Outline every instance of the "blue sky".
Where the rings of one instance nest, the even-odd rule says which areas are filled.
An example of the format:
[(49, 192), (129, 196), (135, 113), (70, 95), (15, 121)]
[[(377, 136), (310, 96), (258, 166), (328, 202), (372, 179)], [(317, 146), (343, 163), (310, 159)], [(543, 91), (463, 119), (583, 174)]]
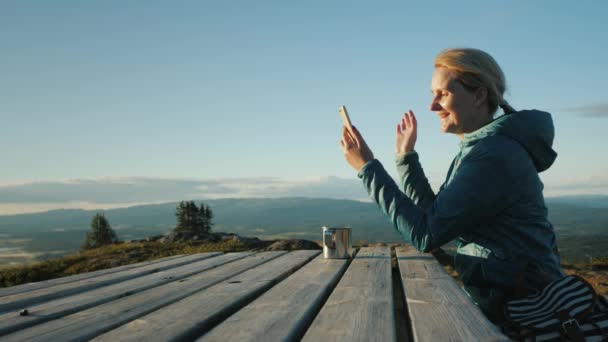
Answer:
[[(434, 185), (439, 186), (458, 147), (457, 137), (440, 133), (438, 119), (428, 108), (434, 55), (446, 47), (477, 47), (493, 55), (506, 74), (509, 89), (506, 98), (517, 109), (536, 108), (552, 112), (556, 128), (555, 148), (560, 155), (551, 170), (542, 174), (547, 194), (608, 193), (608, 161), (604, 156), (608, 147), (605, 131), (608, 121), (606, 90), (608, 47), (606, 42), (608, 1), (467, 2), (436, 1), (423, 5), (410, 2), (306, 1), (4, 1), (0, 3), (0, 152), (4, 160), (0, 173), (0, 192), (10, 204), (10, 194), (23, 192), (31, 183), (76, 184), (81, 181), (123, 183), (130, 178), (179, 182), (221, 180), (225, 184), (246, 179), (271, 179), (291, 184), (322, 179), (330, 186), (335, 180), (355, 180), (355, 172), (346, 164), (338, 145), (341, 124), (336, 110), (344, 103), (377, 157), (393, 175), (394, 127), (403, 112), (413, 108), (420, 122), (417, 147), (425, 170)], [(139, 202), (165, 200), (160, 198), (140, 198)], [(49, 202), (49, 195), (30, 202)]]

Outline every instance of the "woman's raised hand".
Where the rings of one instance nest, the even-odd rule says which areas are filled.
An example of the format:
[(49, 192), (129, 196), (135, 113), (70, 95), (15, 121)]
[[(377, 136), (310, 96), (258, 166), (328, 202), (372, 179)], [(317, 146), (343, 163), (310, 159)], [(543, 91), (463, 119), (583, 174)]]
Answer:
[(375, 159), (373, 153), (355, 126), (352, 126), (352, 133), (343, 125), (341, 141), (341, 148), (344, 153), (347, 162), (358, 172), (368, 161)]
[(409, 152), (413, 151), (414, 149), (417, 138), (417, 122), (414, 114), (412, 110), (410, 110), (406, 113), (405, 113), (400, 123), (397, 124), (396, 151), (396, 155), (402, 155)]

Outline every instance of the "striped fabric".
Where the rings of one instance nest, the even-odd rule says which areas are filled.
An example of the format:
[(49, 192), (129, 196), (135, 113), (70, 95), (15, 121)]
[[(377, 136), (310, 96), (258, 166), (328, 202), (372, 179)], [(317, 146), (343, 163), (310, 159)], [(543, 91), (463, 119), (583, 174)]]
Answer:
[(598, 296), (598, 301), (596, 302), (596, 306), (594, 311), (599, 312), (608, 312), (608, 298), (603, 296)]
[[(585, 341), (597, 341), (599, 342), (608, 340), (608, 318), (608, 314), (604, 313), (594, 313), (596, 314), (589, 315), (584, 324), (580, 325), (580, 329), (582, 330), (585, 337)], [(536, 341), (541, 342), (551, 342), (564, 341), (560, 331), (552, 331), (554, 332), (539, 333), (536, 337)]]
[(543, 341), (564, 341), (567, 326), (581, 332), (584, 337), (584, 341), (608, 341), (608, 301), (603, 297), (598, 297), (590, 284), (580, 277), (574, 275), (570, 275), (549, 284), (539, 293), (523, 299), (506, 302), (505, 311), (506, 317), (519, 333), (522, 340)]

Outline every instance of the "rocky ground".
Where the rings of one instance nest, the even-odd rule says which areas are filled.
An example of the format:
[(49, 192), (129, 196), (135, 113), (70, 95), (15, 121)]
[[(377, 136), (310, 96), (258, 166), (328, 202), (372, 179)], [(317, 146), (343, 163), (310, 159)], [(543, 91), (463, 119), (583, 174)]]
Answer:
[(248, 247), (248, 249), (260, 251), (295, 250), (303, 249), (304, 250), (314, 250), (323, 248), (318, 242), (308, 240), (300, 239), (261, 240), (256, 237), (244, 237), (233, 233), (215, 232), (200, 236), (185, 232), (178, 232), (172, 231), (167, 234), (156, 236), (141, 240), (131, 240), (130, 243), (152, 242), (157, 241), (164, 244), (186, 243), (199, 244), (209, 244), (227, 242), (234, 242)]

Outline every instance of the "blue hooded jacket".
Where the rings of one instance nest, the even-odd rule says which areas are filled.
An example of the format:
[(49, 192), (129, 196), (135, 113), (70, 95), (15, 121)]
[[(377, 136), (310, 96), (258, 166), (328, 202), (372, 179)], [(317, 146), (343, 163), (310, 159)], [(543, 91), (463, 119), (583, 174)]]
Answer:
[(551, 281), (562, 277), (554, 230), (547, 218), (547, 211), (542, 193), (543, 185), (538, 174), (551, 166), (557, 155), (552, 148), (554, 129), (550, 113), (528, 110), (501, 116), (474, 132), (465, 135), (460, 144), (460, 150), (451, 164), (445, 181), (437, 194), (433, 192), (421, 166), (416, 151), (397, 158), (397, 166), (402, 192), (377, 159), (370, 161), (358, 172), (370, 196), (389, 217), (398, 233), (420, 251), (429, 252), (455, 239), (460, 242), (454, 262), (466, 291), (485, 312), (493, 311), (496, 302), (512, 295), (514, 291), (536, 292)]

